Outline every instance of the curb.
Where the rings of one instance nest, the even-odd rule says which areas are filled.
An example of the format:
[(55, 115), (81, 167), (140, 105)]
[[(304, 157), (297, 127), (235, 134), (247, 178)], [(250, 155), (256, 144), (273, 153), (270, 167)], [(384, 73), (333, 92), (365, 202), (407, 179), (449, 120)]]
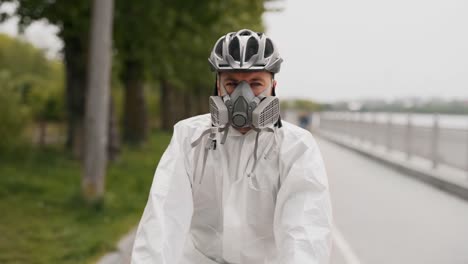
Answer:
[(445, 175), (437, 171), (420, 168), (408, 162), (404, 162), (388, 156), (380, 155), (377, 153), (361, 147), (353, 145), (337, 137), (318, 131), (314, 131), (314, 134), (328, 141), (352, 151), (383, 164), (404, 174), (421, 181), (434, 187), (465, 200), (468, 201), (468, 181), (466, 181), (451, 179)]

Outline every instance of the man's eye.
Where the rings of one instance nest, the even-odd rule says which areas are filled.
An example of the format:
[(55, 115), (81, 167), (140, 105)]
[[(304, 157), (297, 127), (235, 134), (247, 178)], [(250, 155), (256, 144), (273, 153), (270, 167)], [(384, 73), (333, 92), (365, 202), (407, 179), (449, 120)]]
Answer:
[(262, 84), (260, 83), (254, 82), (256, 83), (252, 83), (251, 86), (255, 87), (262, 86)]

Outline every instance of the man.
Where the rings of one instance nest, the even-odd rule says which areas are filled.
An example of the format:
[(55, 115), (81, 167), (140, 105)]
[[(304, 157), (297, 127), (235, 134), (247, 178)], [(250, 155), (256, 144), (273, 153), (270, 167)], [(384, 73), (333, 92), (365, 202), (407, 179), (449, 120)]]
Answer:
[(210, 114), (193, 117), (175, 124), (173, 137), (156, 170), (148, 201), (138, 228), (132, 255), (132, 264), (212, 264), (221, 263), (244, 264), (328, 264), (331, 244), (331, 208), (326, 174), (320, 152), (311, 133), (279, 119), (279, 99), (275, 96), (276, 82), (273, 75), (279, 72), (282, 60), (272, 41), (264, 34), (245, 29), (222, 36), (215, 45), (209, 59), (212, 69), (217, 72), (215, 96), (210, 97)]

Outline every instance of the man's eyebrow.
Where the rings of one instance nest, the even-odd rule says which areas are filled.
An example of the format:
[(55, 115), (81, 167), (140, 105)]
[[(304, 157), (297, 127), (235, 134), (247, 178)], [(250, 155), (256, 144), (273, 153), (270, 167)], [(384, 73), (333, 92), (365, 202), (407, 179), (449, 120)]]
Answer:
[(249, 81), (259, 81), (263, 82), (266, 81), (261, 78), (254, 78)]

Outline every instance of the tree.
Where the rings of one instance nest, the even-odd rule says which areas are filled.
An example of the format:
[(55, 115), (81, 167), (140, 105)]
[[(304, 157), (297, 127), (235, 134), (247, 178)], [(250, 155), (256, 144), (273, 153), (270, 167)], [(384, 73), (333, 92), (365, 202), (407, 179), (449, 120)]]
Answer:
[[(19, 39), (0, 34), (0, 72), (2, 76), (2, 88), (3, 99), (6, 100), (11, 96), (11, 102), (2, 102), (6, 109), (8, 105), (12, 106), (15, 100), (18, 104), (16, 109), (5, 110), (3, 114), (3, 118), (7, 118), (8, 113), (12, 114), (11, 119), (17, 119), (21, 115), (22, 109), (27, 111), (32, 120), (19, 118), (23, 124), (23, 127), (32, 125), (26, 121), (34, 121), (40, 124), (39, 144), (41, 145), (45, 142), (46, 134), (46, 123), (52, 121), (59, 121), (63, 119), (62, 99), (61, 101), (63, 86), (63, 64), (59, 61), (47, 59), (42, 51), (28, 43)], [(5, 139), (9, 136), (3, 135), (5, 144), (15, 141)], [(4, 133), (8, 133), (9, 127), (13, 128), (15, 125), (7, 125), (3, 128), (7, 129)], [(16, 129), (11, 129), (11, 133), (21, 135)], [(0, 120), (0, 123), (5, 124), (6, 120)], [(14, 114), (16, 110), (19, 114)]]
[[(44, 19), (50, 23), (59, 27), (58, 35), (64, 43), (63, 53), (65, 69), (65, 102), (67, 129), (66, 148), (72, 151), (76, 157), (82, 158), (84, 131), (84, 117), (87, 71), (86, 69), (88, 57), (90, 9), (90, 1), (58, 1), (36, 0), (24, 0), (20, 1), (8, 0), (0, 0), (0, 5), (8, 2), (17, 4), (17, 9), (13, 15), (17, 15), (20, 19), (19, 23), (21, 31), (33, 22)], [(119, 148), (118, 136), (112, 136), (108, 146), (112, 156), (115, 156)], [(118, 134), (116, 127), (110, 127), (109, 131), (113, 135)], [(0, 22), (11, 15), (2, 14)], [(112, 120), (116, 120), (115, 112), (111, 110)], [(109, 126), (115, 126), (118, 122), (110, 122)]]
[(94, 202), (102, 200), (104, 192), (104, 188), (107, 160), (107, 144), (108, 134), (109, 104), (112, 44), (112, 26), (113, 0), (93, 0), (91, 37), (90, 42), (90, 57), (88, 69), (88, 97), (86, 107), (86, 126), (84, 170), (82, 185), (84, 198), (90, 202)]
[[(189, 115), (207, 111), (207, 97), (213, 90), (214, 79), (208, 68), (206, 60), (215, 41), (224, 33), (245, 28), (263, 31), (262, 18), (267, 0), (254, 0), (250, 1), (234, 0), (219, 1), (207, 0), (175, 0), (135, 1), (117, 0), (115, 14), (115, 43), (117, 58), (121, 67), (120, 79), (125, 88), (124, 119), (124, 137), (128, 142), (143, 143), (148, 132), (148, 116), (144, 91), (144, 85), (149, 82), (157, 83), (160, 88), (160, 113), (164, 129), (170, 130), (174, 122)], [(87, 35), (88, 31), (89, 5), (88, 1), (77, 2), (36, 0), (20, 0), (17, 12), (25, 23), (44, 18), (61, 27), (61, 36), (65, 43), (65, 60), (67, 67), (67, 93), (70, 122), (71, 131), (80, 130), (84, 96), (82, 85), (79, 81), (86, 73), (81, 68), (87, 57)], [(79, 132), (76, 136), (68, 136), (80, 140)]]
[(175, 1), (172, 12), (167, 12), (174, 14), (175, 18), (169, 21), (174, 21), (166, 39), (162, 39), (165, 45), (159, 45), (158, 54), (154, 57), (166, 62), (154, 71), (160, 82), (161, 111), (162, 128), (169, 131), (175, 122), (194, 113), (207, 112), (208, 108), (208, 97), (214, 90), (214, 80), (213, 75), (209, 70), (207, 59), (216, 40), (224, 34), (244, 28), (248, 28), (263, 32), (262, 15), (265, 10), (264, 0), (244, 1), (235, 0), (217, 1)]
[(64, 58), (66, 81), (65, 98), (67, 114), (67, 135), (66, 146), (74, 152), (77, 156), (81, 156), (83, 141), (83, 130), (86, 78), (86, 69), (88, 53), (89, 26), (90, 14), (90, 5), (89, 1), (62, 1), (28, 0), (17, 1), (7, 0), (0, 0), (0, 4), (7, 2), (16, 3), (17, 7), (15, 15), (19, 15), (19, 23), (21, 29), (38, 20), (45, 19), (50, 23), (56, 25), (60, 28), (58, 34), (64, 43), (64, 48), (63, 52)]
[[(146, 68), (151, 67), (149, 54), (154, 46), (154, 40), (159, 38), (159, 33), (165, 22), (161, 14), (163, 13), (161, 1), (136, 1), (116, 0), (115, 29), (115, 43), (117, 54), (121, 67), (119, 76), (124, 88), (123, 135), (123, 139), (128, 143), (139, 145), (146, 141), (149, 130), (147, 104), (145, 99), (144, 88), (147, 73)], [(159, 62), (152, 67), (158, 67), (158, 64), (164, 62)]]
[(284, 110), (290, 109), (300, 111), (315, 112), (324, 110), (324, 105), (314, 101), (305, 99), (297, 99), (293, 100), (285, 100), (281, 102), (281, 109)]

